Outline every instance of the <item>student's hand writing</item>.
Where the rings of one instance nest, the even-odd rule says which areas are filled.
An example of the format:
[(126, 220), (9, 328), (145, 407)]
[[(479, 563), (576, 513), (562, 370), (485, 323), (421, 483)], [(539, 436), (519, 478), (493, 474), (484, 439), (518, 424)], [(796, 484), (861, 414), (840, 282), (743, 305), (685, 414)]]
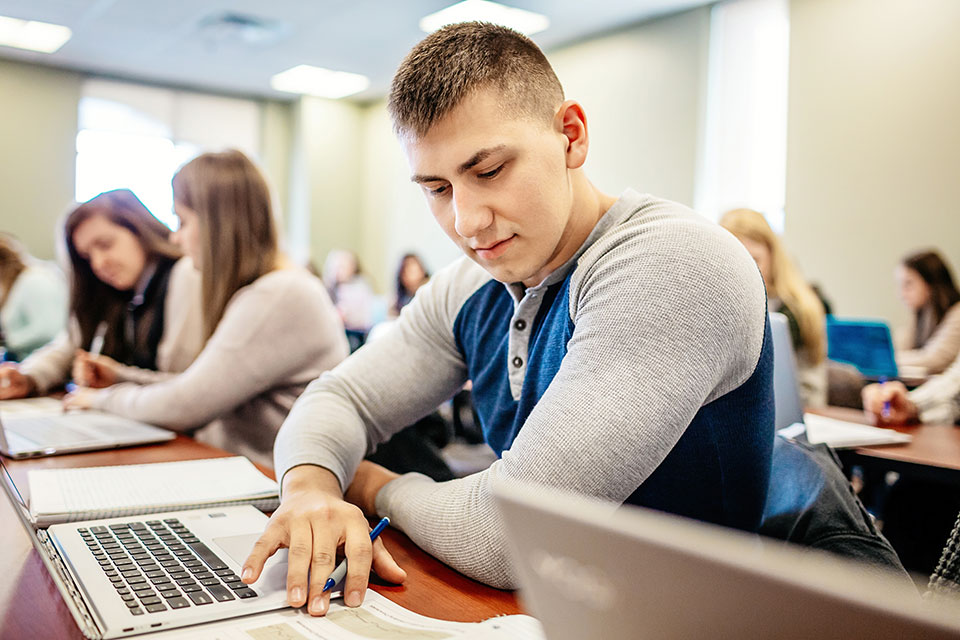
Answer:
[(5, 363), (0, 366), (0, 400), (12, 399), (25, 397), (31, 394), (35, 389), (35, 384), (32, 378), (20, 372), (16, 364), (10, 363)]
[(79, 388), (64, 397), (62, 402), (64, 411), (73, 410), (81, 410), (90, 409), (93, 404), (93, 397), (97, 392), (93, 390), (85, 388)]
[(75, 382), (80, 386), (94, 388), (104, 388), (116, 383), (118, 363), (110, 357), (101, 355), (93, 356), (84, 350), (77, 350), (73, 361), (72, 376)]
[(347, 501), (359, 507), (366, 516), (376, 516), (375, 501), (380, 490), (389, 482), (399, 477), (398, 474), (370, 461), (364, 460), (359, 464), (353, 479), (344, 496)]
[(360, 606), (365, 593), (371, 567), (384, 579), (394, 583), (402, 583), (406, 576), (379, 539), (370, 544), (368, 523), (361, 510), (342, 499), (338, 481), (331, 472), (318, 466), (302, 465), (287, 471), (283, 480), (283, 497), (281, 505), (271, 518), (244, 564), (241, 579), (249, 585), (258, 579), (267, 558), (281, 548), (288, 548), (287, 598), (290, 605), (296, 607), (308, 603), (308, 612), (313, 615), (324, 615), (328, 610), (330, 593), (322, 593), (325, 581), (335, 567), (337, 550), (341, 545), (348, 560), (348, 571), (344, 588), (344, 603), (348, 606)]
[(877, 425), (887, 425), (904, 424), (918, 421), (918, 410), (909, 398), (906, 387), (900, 381), (892, 381), (882, 384), (872, 384), (865, 387), (862, 391), (862, 399), (865, 412)]

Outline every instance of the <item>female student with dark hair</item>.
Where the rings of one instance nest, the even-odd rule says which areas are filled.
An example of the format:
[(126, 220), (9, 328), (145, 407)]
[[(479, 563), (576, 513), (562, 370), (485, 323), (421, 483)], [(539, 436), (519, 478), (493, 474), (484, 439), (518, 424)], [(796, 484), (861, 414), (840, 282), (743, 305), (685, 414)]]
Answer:
[(896, 270), (901, 298), (912, 313), (912, 323), (904, 332), (898, 332), (896, 358), (899, 367), (922, 367), (928, 375), (941, 373), (955, 360), (960, 349), (960, 295), (945, 261), (935, 250), (916, 252), (904, 258)]
[[(184, 371), (201, 348), (198, 279), (188, 259), (182, 259), (182, 253), (170, 240), (170, 230), (156, 219), (130, 190), (121, 189), (102, 193), (74, 209), (64, 221), (63, 238), (69, 258), (69, 327), (55, 339), (18, 365), (6, 364), (0, 367), (0, 399), (15, 398), (45, 392), (65, 382), (72, 372), (77, 383), (95, 386), (126, 380), (146, 381), (162, 377), (163, 373)], [(94, 343), (111, 365), (108, 378), (98, 378), (88, 365), (85, 351)]]
[[(152, 384), (125, 383), (98, 390), (83, 388), (65, 397), (67, 408), (96, 408), (184, 432), (194, 432), (197, 438), (272, 467), (273, 438), (292, 405), (310, 381), (345, 358), (348, 351), (342, 324), (320, 280), (288, 262), (279, 252), (269, 191), (261, 172), (239, 151), (203, 154), (185, 165), (173, 178), (174, 205), (182, 225), (175, 237), (201, 273), (204, 349), (183, 373)], [(93, 360), (95, 368), (110, 368), (110, 364)]]
[(396, 295), (391, 310), (392, 315), (398, 316), (403, 307), (411, 302), (417, 290), (429, 280), (430, 276), (419, 256), (414, 253), (407, 253), (401, 258), (396, 275)]

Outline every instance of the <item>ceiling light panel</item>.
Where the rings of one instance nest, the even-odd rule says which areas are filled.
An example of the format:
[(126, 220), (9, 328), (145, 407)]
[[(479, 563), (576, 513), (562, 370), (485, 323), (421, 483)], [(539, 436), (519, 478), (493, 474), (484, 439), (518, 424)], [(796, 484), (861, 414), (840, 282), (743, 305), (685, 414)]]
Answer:
[(369, 87), (369, 79), (365, 76), (348, 72), (334, 71), (309, 65), (299, 65), (271, 77), (271, 87), (276, 90), (292, 93), (303, 94), (332, 99), (343, 98), (363, 91)]
[(62, 47), (72, 36), (72, 32), (68, 27), (42, 22), (0, 16), (0, 45), (44, 53), (53, 53)]
[(548, 16), (508, 6), (487, 0), (465, 0), (422, 18), (419, 23), (421, 30), (429, 33), (449, 24), (472, 21), (480, 21), (493, 23), (508, 27), (527, 35), (537, 33), (548, 28), (550, 23)]

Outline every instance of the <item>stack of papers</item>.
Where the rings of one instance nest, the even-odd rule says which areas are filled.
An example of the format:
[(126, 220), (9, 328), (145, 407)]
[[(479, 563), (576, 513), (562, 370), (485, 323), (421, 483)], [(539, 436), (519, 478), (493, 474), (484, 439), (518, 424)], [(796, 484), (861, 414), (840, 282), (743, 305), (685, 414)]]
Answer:
[(259, 472), (246, 457), (233, 457), (161, 463), (81, 468), (33, 470), (28, 471), (31, 522), (39, 526), (75, 521), (239, 504), (252, 504), (263, 511), (275, 510), (280, 502), (277, 484)]
[(804, 417), (804, 424), (797, 423), (778, 432), (785, 437), (794, 438), (801, 434), (805, 431), (808, 441), (812, 444), (824, 443), (836, 449), (850, 448), (891, 444), (901, 444), (911, 442), (912, 435), (900, 433), (892, 429), (880, 428), (862, 424), (844, 421), (814, 414), (806, 413)]

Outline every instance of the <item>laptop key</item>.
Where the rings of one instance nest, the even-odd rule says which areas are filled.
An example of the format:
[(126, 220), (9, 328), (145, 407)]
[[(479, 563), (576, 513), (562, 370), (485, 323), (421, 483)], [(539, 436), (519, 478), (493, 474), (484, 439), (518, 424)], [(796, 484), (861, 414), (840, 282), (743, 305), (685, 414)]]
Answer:
[(233, 582), (227, 583), (227, 587), (234, 591), (237, 591), (248, 587), (243, 583), (238, 581), (239, 582)]
[(239, 598), (244, 599), (255, 597), (257, 597), (257, 593), (253, 590), (248, 587), (246, 588), (237, 590), (234, 592)]
[(160, 598), (154, 595), (155, 596), (151, 596), (143, 598), (139, 601), (144, 605), (157, 604), (163, 602)]
[(230, 601), (235, 599), (235, 597), (230, 590), (220, 585), (207, 586), (207, 588), (210, 593), (217, 601), (222, 602)]
[(213, 570), (228, 568), (226, 564), (221, 561), (211, 549), (201, 542), (196, 542), (189, 545), (192, 550)]
[(181, 585), (181, 589), (186, 593), (190, 594), (191, 593), (202, 592), (201, 586), (195, 583), (191, 584)]
[(173, 597), (175, 598), (168, 599), (167, 602), (171, 609), (178, 609), (188, 607), (190, 606), (186, 598), (182, 597)]
[(143, 615), (144, 612), (140, 607), (136, 608), (129, 609), (130, 613), (134, 615)]
[(159, 604), (146, 605), (146, 610), (151, 613), (155, 612), (166, 611), (167, 607), (162, 603), (157, 603)]
[(212, 597), (202, 591), (198, 591), (192, 592), (187, 592), (188, 597), (192, 600), (195, 605), (200, 605), (212, 603), (213, 601)]
[(208, 587), (218, 585), (220, 585), (220, 581), (215, 578), (209, 578), (201, 580), (201, 584)]
[(180, 596), (182, 595), (180, 591), (176, 589), (169, 590), (164, 590), (160, 591), (160, 594), (163, 598), (168, 599)]

